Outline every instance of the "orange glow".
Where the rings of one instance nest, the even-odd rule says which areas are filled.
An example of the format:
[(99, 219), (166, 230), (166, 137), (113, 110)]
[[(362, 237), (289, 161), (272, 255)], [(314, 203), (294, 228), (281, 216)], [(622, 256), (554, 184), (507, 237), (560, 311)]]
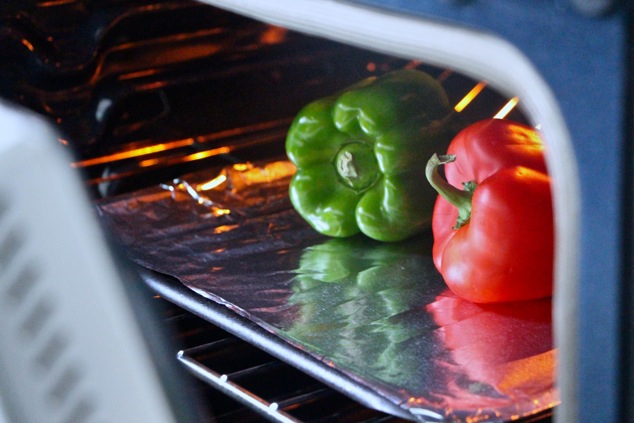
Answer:
[(229, 153), (231, 150), (228, 146), (215, 149), (182, 157), (178, 157), (151, 159), (145, 160), (138, 163), (138, 168), (129, 171), (116, 173), (108, 176), (91, 179), (87, 181), (89, 185), (95, 185), (101, 183), (122, 179), (128, 177), (133, 176), (139, 173), (139, 168), (146, 168), (153, 166), (166, 166), (193, 161), (216, 155), (225, 154)]
[(71, 3), (75, 0), (50, 0), (48, 1), (43, 1), (38, 4), (38, 7), (45, 7), (60, 6), (66, 4)]
[(275, 26), (271, 26), (260, 36), (260, 43), (270, 45), (278, 44), (282, 42), (286, 39), (287, 31), (286, 29)]
[(376, 71), (377, 66), (376, 65), (374, 62), (369, 62), (366, 66), (366, 70), (370, 72), (372, 72)]
[(30, 51), (32, 52), (34, 51), (34, 47), (33, 46), (29, 41), (25, 39), (21, 39), (21, 43)]
[(239, 189), (244, 186), (248, 186), (261, 183), (269, 183), (287, 177), (292, 176), (296, 170), (295, 166), (290, 161), (279, 161), (267, 164), (263, 167), (253, 167), (253, 165), (248, 163), (244, 165), (246, 167), (239, 169), (234, 165), (234, 169), (238, 170), (240, 173), (232, 175), (231, 181), (234, 189)]
[(519, 386), (530, 386), (531, 384), (547, 386), (553, 378), (553, 370), (556, 351), (551, 350), (541, 354), (506, 363), (500, 364), (498, 370), (498, 382), (497, 389), (502, 392), (510, 392)]
[(71, 166), (75, 168), (82, 168), (102, 164), (108, 163), (131, 158), (143, 156), (155, 153), (192, 145), (195, 141), (191, 138), (187, 139), (181, 140), (144, 147), (118, 153), (116, 153), (82, 161), (73, 163)]
[(519, 97), (513, 97), (512, 99), (508, 101), (504, 107), (492, 118), (496, 119), (502, 119), (505, 117), (515, 108), (519, 101)]
[(216, 227), (213, 232), (216, 234), (228, 232), (235, 229), (239, 227), (239, 225), (221, 225), (223, 226)]
[(143, 168), (147, 167), (151, 167), (156, 165), (160, 163), (159, 159), (146, 159), (148, 160), (143, 160), (138, 163), (139, 167)]
[(213, 207), (211, 212), (214, 217), (218, 217), (223, 215), (227, 215), (231, 213), (232, 212), (228, 209), (220, 208)]
[(221, 147), (200, 152), (191, 154), (183, 157), (178, 160), (180, 162), (189, 162), (211, 157), (216, 155), (227, 154), (231, 152), (231, 148), (224, 146), (226, 147)]
[(454, 107), (455, 112), (460, 112), (464, 110), (473, 100), (487, 85), (487, 82), (482, 81), (477, 84), (466, 94), (464, 98), (457, 103)]
[[(291, 118), (221, 131), (214, 134), (185, 139), (166, 142), (145, 147), (134, 148), (69, 164), (75, 168), (84, 168), (92, 166), (108, 164), (113, 162), (130, 159), (137, 159), (134, 168), (87, 180), (88, 185), (94, 185), (110, 181), (122, 179), (139, 174), (145, 169), (152, 167), (162, 167), (175, 165), (230, 153), (235, 148), (240, 147), (225, 146), (185, 155), (177, 149), (194, 145), (201, 146), (219, 142), (228, 138), (240, 137), (245, 134), (256, 133), (262, 131), (268, 131), (255, 142), (242, 143), (241, 146), (256, 144), (278, 137), (280, 132), (285, 130), (292, 120)], [(238, 164), (230, 169), (240, 172), (248, 171), (254, 165), (244, 164)], [(167, 155), (162, 155), (158, 157), (146, 157), (152, 154), (169, 150), (176, 150)], [(270, 172), (272, 168), (267, 168), (266, 172)], [(63, 143), (67, 141), (59, 139)], [(271, 134), (270, 130), (275, 130)]]
[(157, 73), (157, 69), (146, 69), (148, 70), (144, 70), (135, 72), (133, 72), (121, 75), (118, 79), (121, 80), (125, 80), (139, 78), (153, 75)]
[(253, 168), (253, 165), (249, 163), (240, 163), (233, 165), (233, 169), (237, 170), (235, 171), (243, 172), (252, 168)]

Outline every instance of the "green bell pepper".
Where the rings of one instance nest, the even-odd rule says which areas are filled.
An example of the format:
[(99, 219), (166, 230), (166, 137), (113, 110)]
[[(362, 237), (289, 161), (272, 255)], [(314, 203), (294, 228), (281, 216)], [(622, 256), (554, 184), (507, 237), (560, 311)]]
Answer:
[(361, 232), (373, 239), (384, 241), (399, 241), (429, 227), (437, 193), (425, 183), (425, 163), (435, 151), (445, 151), (452, 137), (445, 122), (450, 110), (447, 95), (441, 85), (429, 75), (421, 71), (404, 69), (391, 72), (381, 77), (368, 78), (332, 96), (317, 100), (305, 106), (297, 115), (289, 130), (286, 141), (287, 157), (298, 168), (290, 184), (289, 195), (295, 209), (317, 232), (334, 237), (347, 237)]

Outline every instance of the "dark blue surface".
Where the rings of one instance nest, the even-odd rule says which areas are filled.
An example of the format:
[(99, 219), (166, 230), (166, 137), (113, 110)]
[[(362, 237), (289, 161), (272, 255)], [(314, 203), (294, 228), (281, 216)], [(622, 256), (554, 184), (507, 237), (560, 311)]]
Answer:
[(619, 321), (621, 270), (622, 188), (624, 143), (625, 59), (625, 17), (619, 10), (598, 19), (582, 16), (560, 2), (515, 0), (498, 1), (490, 0), (468, 1), (378, 0), (359, 0), (358, 3), (483, 29), (495, 33), (519, 47), (542, 74), (557, 98), (572, 137), (580, 174), (582, 210), (580, 273), (581, 292), (580, 303), (580, 383), (579, 400), (581, 421), (619, 422), (619, 417)]

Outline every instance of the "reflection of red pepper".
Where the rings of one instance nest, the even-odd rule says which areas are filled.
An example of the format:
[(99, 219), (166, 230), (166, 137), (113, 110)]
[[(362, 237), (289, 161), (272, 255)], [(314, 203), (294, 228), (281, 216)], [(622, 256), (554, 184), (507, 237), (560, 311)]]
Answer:
[[(451, 143), (446, 156), (434, 156), (428, 165), (428, 179), (441, 195), (436, 202), (432, 224), (434, 237), (433, 259), (450, 289), (459, 296), (470, 301), (484, 303), (523, 300), (552, 296), (553, 247), (554, 239), (550, 182), (543, 156), (543, 144), (535, 131), (527, 126), (503, 120), (491, 119), (473, 124), (459, 133)], [(445, 164), (446, 181), (437, 173), (440, 164)], [(463, 184), (464, 191), (455, 187)]]
[(534, 398), (552, 395), (554, 398), (540, 398), (547, 403), (555, 400), (554, 380), (555, 352), (552, 341), (551, 309), (553, 303), (549, 298), (515, 303), (491, 304), (475, 304), (459, 298), (450, 292), (445, 292), (426, 308), (440, 327), (438, 334), (444, 345), (451, 353), (451, 358), (457, 366), (456, 371), (468, 375), (467, 385), (462, 387), (464, 393), (451, 399), (453, 406), (493, 406), (497, 397), (488, 395), (485, 389), (480, 395), (476, 392), (478, 384), (486, 384), (502, 394), (514, 396), (518, 398)]

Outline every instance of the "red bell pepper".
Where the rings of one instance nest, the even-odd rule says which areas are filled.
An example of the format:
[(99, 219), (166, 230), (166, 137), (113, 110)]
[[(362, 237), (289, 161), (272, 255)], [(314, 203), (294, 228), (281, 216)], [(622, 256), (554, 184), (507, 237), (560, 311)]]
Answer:
[[(432, 222), (434, 240), (433, 253), (434, 263), (450, 289), (461, 298), (480, 303), (516, 301), (548, 297), (552, 295), (553, 273), (554, 230), (550, 181), (544, 159), (544, 146), (537, 132), (530, 127), (505, 120), (492, 119), (475, 123), (462, 131), (452, 140), (446, 155), (432, 157), (427, 166), (427, 178), (440, 194), (435, 205)], [(445, 180), (438, 172), (439, 165), (444, 165)]]

